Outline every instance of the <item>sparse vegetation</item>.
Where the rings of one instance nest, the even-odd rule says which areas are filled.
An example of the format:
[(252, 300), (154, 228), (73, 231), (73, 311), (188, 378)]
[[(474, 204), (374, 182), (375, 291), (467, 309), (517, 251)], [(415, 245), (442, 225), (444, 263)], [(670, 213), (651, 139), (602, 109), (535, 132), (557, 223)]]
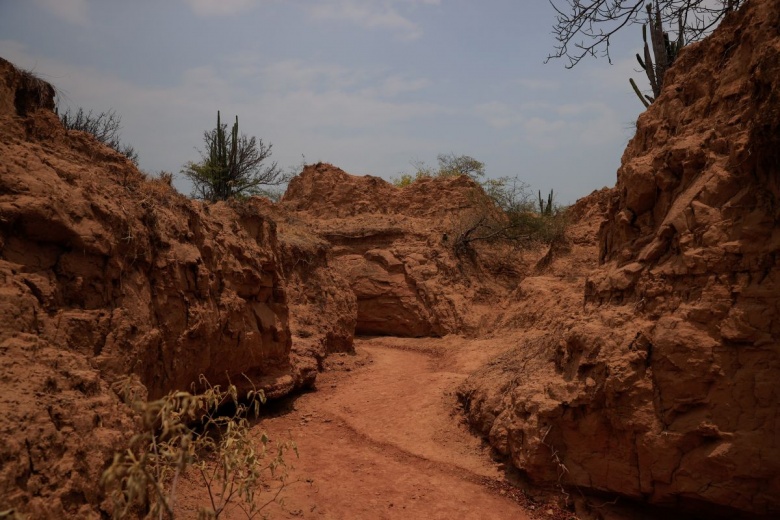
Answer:
[(539, 210), (539, 214), (545, 216), (551, 216), (553, 212), (554, 194), (552, 188), (547, 198), (546, 204), (541, 194), (541, 190), (539, 190), (538, 195)]
[[(210, 507), (200, 509), (198, 519), (217, 519), (231, 503), (242, 510), (250, 520), (262, 514), (264, 508), (278, 498), (287, 481), (285, 452), (297, 449), (292, 442), (281, 443), (269, 452), (269, 438), (264, 434), (257, 441), (250, 436), (249, 415), (257, 416), (260, 405), (266, 401), (261, 391), (250, 391), (244, 401), (240, 400), (236, 386), (231, 384), (225, 389), (210, 385), (201, 375), (200, 382), (206, 390), (198, 394), (180, 391), (172, 392), (159, 400), (147, 402), (137, 399), (132, 380), (122, 381), (115, 389), (136, 412), (138, 419), (138, 433), (133, 436), (127, 449), (115, 454), (113, 461), (103, 474), (102, 483), (114, 503), (113, 518), (118, 519), (141, 517), (151, 519), (175, 519), (177, 483), (187, 470), (193, 471), (210, 499)], [(271, 482), (276, 482), (277, 488), (264, 503), (258, 503), (257, 492)], [(220, 413), (223, 406), (233, 406), (231, 413)]]
[(509, 242), (518, 247), (533, 244), (552, 244), (563, 239), (567, 222), (565, 208), (552, 207), (550, 212), (535, 212), (531, 203), (514, 203), (513, 208), (508, 210), (496, 211), (495, 201), (489, 198), (483, 202), (475, 204), (472, 211), (464, 215), (456, 225), (453, 234), (455, 238), (453, 244), (455, 252), (459, 255), (466, 254), (470, 256), (474, 254), (473, 245), (479, 242)]
[(17, 112), (20, 116), (25, 116), (31, 111), (41, 108), (53, 109), (56, 90), (52, 85), (38, 77), (33, 70), (29, 70), (19, 69), (21, 83), (17, 91), (14, 101), (14, 105)]
[[(671, 41), (668, 33), (663, 30), (663, 24), (657, 0), (655, 13), (651, 4), (646, 5), (650, 30), (652, 49), (652, 54), (647, 39), (647, 24), (642, 25), (642, 35), (644, 44), (643, 51), (643, 57), (636, 53), (637, 61), (646, 74), (654, 96), (645, 95), (641, 92), (634, 80), (630, 77), (630, 84), (639, 98), (646, 108), (660, 95), (666, 71), (670, 68), (685, 43), (683, 26), (682, 13), (679, 14), (678, 23), (678, 35), (676, 41)], [(655, 64), (653, 60), (653, 54), (655, 58)]]
[(218, 111), (217, 125), (213, 130), (204, 132), (204, 141), (206, 145), (206, 152), (201, 152), (202, 161), (198, 163), (190, 162), (183, 167), (182, 173), (194, 183), (193, 197), (211, 201), (225, 200), (235, 197), (254, 195), (264, 195), (273, 197), (272, 188), (285, 184), (291, 176), (279, 168), (276, 162), (264, 164), (271, 155), (272, 144), (265, 145), (262, 140), (238, 133), (238, 116), (228, 134), (227, 125), (222, 122)]
[(405, 187), (420, 179), (438, 177), (468, 176), (482, 187), (482, 193), (475, 193), (471, 211), (467, 212), (454, 224), (452, 244), (456, 254), (474, 255), (474, 243), (506, 241), (515, 244), (545, 243), (549, 244), (563, 237), (566, 221), (564, 209), (555, 205), (552, 189), (545, 203), (540, 190), (538, 213), (527, 184), (515, 177), (485, 178), (485, 164), (469, 156), (460, 156), (450, 153), (437, 156), (438, 168), (433, 168), (421, 161), (413, 162), (414, 172), (405, 174), (393, 180), (396, 186)]
[(438, 177), (453, 177), (465, 174), (480, 184), (485, 175), (485, 164), (467, 155), (456, 156), (453, 152), (448, 154), (441, 154), (437, 155), (438, 169), (432, 167), (423, 161), (414, 161), (411, 163), (414, 168), (414, 172), (410, 173), (404, 173), (391, 181), (398, 187), (405, 187), (420, 179)]
[(138, 155), (132, 146), (122, 143), (120, 138), (121, 118), (112, 110), (96, 114), (91, 110), (87, 112), (82, 108), (74, 112), (69, 107), (65, 112), (59, 115), (61, 122), (66, 129), (83, 131), (91, 134), (99, 141), (127, 157), (134, 165), (138, 166)]
[[(571, 68), (578, 64), (584, 57), (601, 55), (610, 58), (610, 43), (613, 35), (626, 26), (643, 22), (641, 18), (644, 0), (551, 0), (551, 5), (557, 14), (553, 34), (557, 42), (554, 51), (546, 60), (565, 57), (568, 61), (566, 67)], [(679, 23), (682, 39), (688, 42), (699, 41), (713, 30), (726, 15), (743, 5), (746, 0), (656, 0), (655, 4), (657, 15), (656, 21), (660, 26)]]

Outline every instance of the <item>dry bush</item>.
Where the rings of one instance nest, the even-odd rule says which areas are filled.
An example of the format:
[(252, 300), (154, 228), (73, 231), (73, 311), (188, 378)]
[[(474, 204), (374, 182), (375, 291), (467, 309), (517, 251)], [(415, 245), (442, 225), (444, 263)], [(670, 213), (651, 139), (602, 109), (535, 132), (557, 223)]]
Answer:
[[(258, 443), (250, 437), (249, 415), (257, 416), (265, 398), (262, 391), (250, 391), (245, 400), (240, 400), (235, 385), (230, 384), (224, 391), (220, 386), (211, 386), (202, 375), (199, 382), (206, 389), (200, 394), (175, 391), (156, 401), (147, 402), (137, 399), (132, 380), (122, 381), (115, 389), (138, 414), (139, 432), (133, 436), (126, 451), (115, 453), (113, 461), (103, 474), (102, 483), (113, 502), (113, 519), (142, 517), (148, 519), (175, 519), (177, 484), (186, 470), (194, 471), (210, 499), (210, 507), (198, 511), (198, 519), (217, 519), (231, 503), (241, 509), (249, 519), (262, 515), (263, 509), (278, 498), (287, 481), (287, 467), (284, 457), (290, 448), (297, 454), (297, 447), (291, 442), (280, 443), (273, 451), (268, 448), (269, 438), (263, 433)], [(257, 493), (274, 481), (278, 488), (270, 500), (262, 504), (257, 503)], [(232, 406), (232, 413), (219, 413), (226, 406)]]
[(99, 141), (125, 156), (136, 166), (138, 166), (138, 154), (132, 146), (122, 143), (120, 138), (121, 122), (121, 117), (113, 110), (96, 114), (91, 110), (87, 112), (82, 108), (78, 108), (75, 112), (69, 108), (59, 116), (64, 129), (83, 131), (93, 135)]
[(17, 89), (14, 101), (15, 108), (19, 116), (24, 117), (28, 114), (40, 108), (50, 109), (54, 109), (54, 99), (56, 92), (53, 86), (44, 80), (40, 79), (33, 71), (27, 70), (19, 69), (20, 77), (20, 82)]
[(551, 192), (547, 206), (542, 205), (541, 210), (537, 213), (527, 191), (527, 185), (514, 178), (502, 178), (491, 181), (483, 187), (483, 193), (474, 193), (471, 204), (472, 210), (464, 214), (456, 221), (452, 231), (453, 245), (456, 255), (473, 257), (475, 253), (473, 246), (478, 242), (511, 244), (515, 249), (541, 244), (548, 245), (563, 241), (568, 220), (566, 209), (554, 205)]

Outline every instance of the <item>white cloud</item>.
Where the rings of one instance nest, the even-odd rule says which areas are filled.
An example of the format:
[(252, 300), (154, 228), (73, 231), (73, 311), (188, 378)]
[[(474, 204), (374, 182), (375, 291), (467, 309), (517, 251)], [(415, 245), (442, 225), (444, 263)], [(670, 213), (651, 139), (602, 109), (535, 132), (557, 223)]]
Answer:
[(385, 98), (391, 98), (400, 96), (400, 95), (419, 91), (431, 86), (432, 82), (425, 78), (407, 78), (402, 76), (394, 75), (385, 78), (381, 80), (378, 86), (368, 88), (361, 90), (362, 95), (374, 96), (374, 95)]
[(617, 94), (623, 94), (633, 92), (629, 82), (629, 78), (633, 77), (640, 88), (649, 87), (648, 81), (645, 72), (641, 70), (635, 57), (628, 57), (623, 59), (613, 61), (613, 63), (604, 66), (594, 67), (587, 69), (584, 75), (583, 80), (593, 85), (597, 85), (604, 90), (608, 90)]
[(258, 3), (256, 0), (184, 0), (187, 5), (194, 11), (196, 15), (203, 17), (218, 16), (228, 16), (237, 14), (248, 10)]
[(320, 93), (304, 90), (290, 93), (283, 96), (265, 100), (264, 113), (276, 120), (292, 123), (299, 128), (308, 129), (328, 128), (333, 129), (351, 129), (380, 130), (383, 126), (431, 116), (442, 112), (442, 108), (434, 104), (408, 102), (400, 103), (386, 101), (372, 97), (356, 95), (341, 91), (333, 91)]
[(522, 114), (515, 108), (506, 103), (495, 101), (490, 102), (477, 105), (474, 109), (474, 113), (478, 118), (482, 119), (492, 127), (498, 129), (503, 129), (519, 123), (523, 120)]
[(260, 64), (255, 53), (229, 59), (231, 74), (240, 79), (261, 84), (264, 92), (282, 96), (291, 92), (302, 91), (325, 92), (342, 91), (358, 97), (367, 97), (381, 99), (393, 98), (428, 88), (433, 84), (428, 78), (412, 77), (396, 74), (390, 74), (384, 69), (352, 69), (331, 63), (310, 63), (299, 60), (283, 60), (267, 65)]
[(555, 105), (543, 101), (529, 102), (515, 105), (499, 101), (492, 101), (475, 106), (471, 112), (476, 117), (482, 120), (494, 129), (505, 130), (514, 126), (518, 135), (518, 141), (541, 151), (548, 152), (559, 149), (573, 150), (579, 147), (599, 147), (620, 140), (623, 135), (623, 129), (617, 111), (604, 103), (590, 102)]
[(516, 85), (524, 89), (531, 90), (551, 90), (558, 89), (560, 85), (559, 82), (550, 80), (526, 78), (520, 78), (511, 82), (512, 85)]
[(382, 125), (401, 122), (440, 113), (443, 109), (435, 104), (400, 100), (394, 99), (402, 94), (416, 91), (427, 87), (431, 82), (424, 78), (408, 78), (396, 75), (388, 75), (380, 70), (355, 70), (332, 64), (322, 63), (314, 64), (289, 60), (274, 63), (258, 69), (257, 81), (263, 94), (259, 99), (267, 104), (266, 110), (281, 120), (294, 122), (304, 128), (338, 127), (343, 128), (378, 128)]
[(601, 147), (620, 140), (623, 134), (622, 124), (616, 110), (604, 104), (593, 102), (580, 105), (563, 105), (551, 114), (552, 118), (538, 117), (531, 118), (524, 123), (525, 137), (527, 141), (542, 150), (550, 150), (562, 147), (568, 149)]
[[(316, 20), (332, 22), (347, 22), (361, 27), (365, 29), (384, 29), (394, 31), (404, 40), (413, 40), (419, 38), (422, 34), (422, 29), (415, 23), (398, 12), (397, 6), (400, 1), (354, 0), (322, 0), (308, 4), (305, 8), (309, 15)], [(400, 3), (411, 5), (417, 4), (428, 5), (438, 5), (440, 0), (401, 0)]]
[(369, 81), (369, 74), (364, 71), (348, 69), (338, 65), (326, 63), (309, 64), (299, 60), (284, 60), (263, 67), (255, 66), (256, 71), (266, 87), (280, 93), (292, 90), (310, 90), (325, 91), (350, 89)]
[(71, 24), (85, 26), (89, 24), (89, 17), (88, 4), (87, 0), (34, 0), (37, 5), (57, 17)]

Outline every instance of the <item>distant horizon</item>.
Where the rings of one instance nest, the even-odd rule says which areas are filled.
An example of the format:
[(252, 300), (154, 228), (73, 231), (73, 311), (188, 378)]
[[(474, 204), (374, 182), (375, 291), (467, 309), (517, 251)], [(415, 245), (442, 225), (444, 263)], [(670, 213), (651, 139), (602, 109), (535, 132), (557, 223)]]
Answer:
[(272, 144), (272, 159), (285, 168), (325, 161), (353, 175), (374, 175), (388, 180), (413, 171), (412, 162), (423, 161), (435, 167), (437, 154), (467, 155), (485, 163), (488, 177), (518, 176), (532, 193), (556, 191), (559, 204), (570, 204), (594, 191), (615, 185), (620, 159), (643, 108), (628, 83), (631, 76), (643, 87), (646, 82), (633, 57), (642, 44), (639, 27), (625, 27), (611, 47), (613, 66), (605, 59), (587, 59), (570, 71), (560, 59), (542, 63), (553, 48), (554, 11), (548, 4), (528, 6), (505, 0), (495, 0), (478, 6), (465, 0), (391, 0), (384, 2), (341, 0), (282, 2), (275, 0), (177, 0), (144, 8), (144, 3), (86, 0), (11, 0), (0, 6), (0, 56), (55, 85), (60, 109), (115, 110), (122, 120), (121, 139), (139, 153), (139, 168), (153, 174), (164, 170), (176, 174), (174, 185), (187, 196), (192, 186), (179, 172), (186, 162), (199, 160), (203, 132), (215, 127), (217, 109), (230, 120), (238, 114), (241, 132)]

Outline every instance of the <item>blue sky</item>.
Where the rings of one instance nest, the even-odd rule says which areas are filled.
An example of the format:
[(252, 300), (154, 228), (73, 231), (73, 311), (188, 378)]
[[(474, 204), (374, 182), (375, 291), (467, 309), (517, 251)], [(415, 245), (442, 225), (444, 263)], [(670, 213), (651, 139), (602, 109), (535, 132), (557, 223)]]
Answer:
[[(273, 159), (284, 167), (320, 161), (330, 162), (355, 175), (372, 174), (389, 179), (412, 169), (410, 162), (421, 160), (435, 165), (437, 153), (467, 154), (484, 162), (489, 177), (517, 176), (536, 190), (556, 190), (559, 202), (570, 203), (598, 188), (614, 185), (616, 168), (642, 107), (628, 84), (629, 75), (644, 84), (633, 57), (641, 43), (640, 28), (631, 26), (613, 41), (611, 66), (606, 59), (588, 60), (568, 71), (561, 60), (542, 63), (553, 48), (554, 11), (546, 0), (308, 0), (0, 0), (0, 55), (53, 83), (60, 90), (60, 105), (115, 111), (122, 117), (122, 138), (139, 152), (141, 168), (152, 173), (162, 170), (178, 172), (184, 163), (198, 159), (204, 131), (214, 127), (218, 108), (228, 120), (238, 114), (241, 131), (273, 144)], [(186, 179), (179, 175), (174, 184), (185, 194), (191, 191)]]

